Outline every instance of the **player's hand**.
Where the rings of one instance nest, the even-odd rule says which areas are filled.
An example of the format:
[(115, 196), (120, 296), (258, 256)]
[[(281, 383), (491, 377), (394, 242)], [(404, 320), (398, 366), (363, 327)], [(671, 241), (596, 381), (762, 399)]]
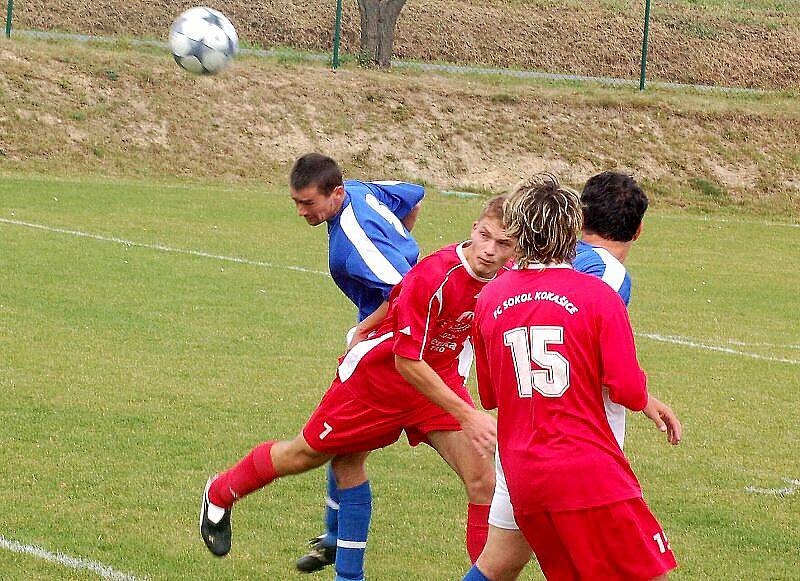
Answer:
[(676, 446), (681, 441), (682, 433), (682, 428), (679, 420), (677, 416), (670, 407), (654, 397), (650, 395), (646, 406), (643, 411), (644, 415), (653, 421), (657, 427), (662, 432), (666, 432), (668, 442)]
[(353, 347), (359, 343), (367, 338), (369, 332), (361, 330), (359, 327), (355, 327), (353, 334), (347, 346), (345, 353), (349, 352)]
[(461, 422), (462, 429), (481, 457), (490, 457), (494, 454), (497, 438), (496, 421), (494, 417), (477, 410), (474, 410), (465, 418)]

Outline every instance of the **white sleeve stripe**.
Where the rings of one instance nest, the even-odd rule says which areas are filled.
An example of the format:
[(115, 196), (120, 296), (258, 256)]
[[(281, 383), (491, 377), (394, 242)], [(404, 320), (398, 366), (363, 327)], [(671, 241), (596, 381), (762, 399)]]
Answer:
[(345, 208), (340, 219), (341, 228), (368, 267), (378, 279), (389, 285), (395, 285), (402, 280), (402, 276), (392, 264), (377, 248), (366, 234), (356, 218), (351, 204)]
[(595, 251), (605, 264), (605, 270), (601, 279), (615, 291), (618, 292), (624, 282), (626, 274), (626, 270), (622, 263), (604, 248), (594, 248)]

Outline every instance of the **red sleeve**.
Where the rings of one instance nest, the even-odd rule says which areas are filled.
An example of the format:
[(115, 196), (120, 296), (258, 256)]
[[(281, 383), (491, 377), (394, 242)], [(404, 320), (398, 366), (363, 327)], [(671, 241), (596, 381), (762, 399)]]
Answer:
[(476, 372), (478, 387), (478, 391), (482, 407), (487, 410), (496, 409), (497, 405), (494, 389), (491, 379), (487, 353), (481, 330), (482, 317), (480, 315), (482, 311), (480, 297), (479, 297), (472, 329), (472, 340), (475, 356)]
[(612, 291), (609, 295), (609, 300), (605, 301), (600, 310), (600, 343), (602, 366), (602, 384), (609, 389), (609, 396), (611, 400), (633, 411), (640, 411), (646, 406), (648, 399), (646, 374), (640, 367), (636, 354), (635, 344), (627, 310), (618, 295)]
[(419, 269), (412, 269), (402, 281), (400, 291), (395, 304), (395, 319), (393, 352), (397, 355), (409, 359), (422, 360), (424, 351), (430, 338), (430, 331), (434, 328), (441, 309), (443, 278), (420, 275)]

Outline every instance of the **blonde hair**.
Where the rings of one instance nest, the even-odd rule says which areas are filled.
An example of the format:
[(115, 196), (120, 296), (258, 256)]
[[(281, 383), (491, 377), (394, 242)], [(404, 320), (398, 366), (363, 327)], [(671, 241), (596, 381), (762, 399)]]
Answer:
[(517, 262), (522, 268), (532, 263), (562, 263), (571, 262), (575, 255), (575, 247), (582, 230), (582, 212), (579, 194), (572, 189), (562, 186), (555, 175), (546, 172), (536, 174), (521, 184), (505, 203), (504, 210), (504, 222), (507, 234), (517, 239)]
[(484, 205), (478, 218), (479, 221), (487, 217), (494, 218), (502, 223), (504, 218), (504, 208), (508, 195), (503, 194), (490, 198)]

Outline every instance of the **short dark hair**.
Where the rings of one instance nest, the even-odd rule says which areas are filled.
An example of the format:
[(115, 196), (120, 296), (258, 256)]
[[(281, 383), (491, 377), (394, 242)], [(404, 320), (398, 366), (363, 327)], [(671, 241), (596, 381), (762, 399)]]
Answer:
[(619, 172), (607, 171), (591, 177), (586, 183), (582, 191), (581, 200), (583, 212), (584, 230), (610, 240), (625, 242), (633, 240), (648, 207), (648, 198), (636, 181), (630, 176)]
[(308, 153), (297, 159), (291, 169), (289, 181), (291, 189), (298, 191), (311, 186), (317, 186), (324, 195), (330, 195), (336, 187), (343, 185), (343, 177), (342, 172), (336, 161), (329, 157), (318, 153)]

